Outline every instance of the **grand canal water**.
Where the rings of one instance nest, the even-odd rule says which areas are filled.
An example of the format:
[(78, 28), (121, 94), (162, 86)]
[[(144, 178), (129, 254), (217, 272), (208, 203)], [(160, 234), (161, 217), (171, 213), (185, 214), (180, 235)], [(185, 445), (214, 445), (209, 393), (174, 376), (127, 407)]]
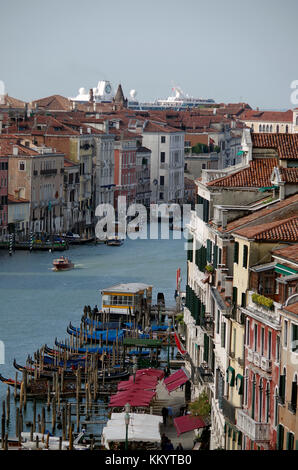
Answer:
[[(78, 325), (85, 304), (101, 306), (100, 289), (122, 282), (143, 282), (153, 285), (153, 303), (156, 303), (157, 292), (164, 292), (166, 305), (175, 305), (174, 294), (176, 286), (176, 271), (180, 266), (182, 277), (182, 289), (186, 284), (186, 252), (184, 248), (185, 238), (179, 240), (133, 240), (127, 239), (122, 247), (109, 247), (105, 245), (91, 245), (71, 246), (67, 254), (75, 264), (75, 269), (65, 272), (52, 272), (52, 262), (58, 253), (17, 251), (10, 257), (7, 251), (0, 250), (0, 339), (5, 344), (5, 364), (0, 365), (0, 373), (7, 377), (15, 378), (15, 370), (12, 364), (14, 358), (21, 364), (25, 363), (28, 354), (32, 354), (44, 344), (53, 345), (55, 337), (62, 340), (67, 336), (66, 329), (69, 322)], [(4, 400), (7, 388), (0, 382), (0, 401)], [(14, 425), (14, 407), (12, 407), (10, 431), (13, 435)]]

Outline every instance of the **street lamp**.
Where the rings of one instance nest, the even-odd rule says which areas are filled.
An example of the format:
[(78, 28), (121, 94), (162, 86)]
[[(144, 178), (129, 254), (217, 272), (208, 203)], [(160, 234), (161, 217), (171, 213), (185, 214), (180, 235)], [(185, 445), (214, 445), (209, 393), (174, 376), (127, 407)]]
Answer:
[(169, 355), (170, 347), (170, 339), (171, 323), (171, 318), (168, 318), (168, 341), (167, 362), (168, 369), (170, 369), (170, 359)]
[(125, 449), (127, 452), (128, 448), (128, 428), (130, 421), (130, 414), (129, 416), (130, 409), (130, 405), (128, 402), (125, 406), (125, 412), (126, 412), (124, 417), (126, 429)]

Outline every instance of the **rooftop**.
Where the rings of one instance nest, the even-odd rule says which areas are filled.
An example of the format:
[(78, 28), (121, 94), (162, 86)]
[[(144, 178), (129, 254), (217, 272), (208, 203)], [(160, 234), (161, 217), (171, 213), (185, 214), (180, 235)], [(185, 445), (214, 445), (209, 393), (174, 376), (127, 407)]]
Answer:
[(297, 245), (291, 245), (285, 247), (274, 250), (272, 252), (273, 257), (278, 256), (276, 257), (282, 258), (288, 261), (293, 261), (298, 264), (298, 249)]
[(252, 239), (256, 241), (265, 241), (270, 242), (277, 241), (298, 242), (298, 214), (296, 216), (286, 219), (269, 223), (265, 223), (263, 224), (250, 227), (246, 227), (235, 231), (235, 235), (239, 235), (248, 239)]
[(120, 284), (114, 285), (108, 288), (102, 289), (102, 293), (106, 292), (125, 293), (137, 293), (144, 290), (152, 287), (153, 286), (147, 284), (141, 283), (130, 283), (124, 284), (126, 283), (122, 283)]
[(253, 148), (270, 149), (274, 149), (277, 151), (279, 159), (298, 159), (298, 134), (288, 134), (252, 133), (251, 136)]
[(209, 187), (238, 188), (242, 188), (253, 187), (258, 188), (271, 186), (271, 177), (274, 167), (278, 166), (278, 160), (275, 158), (261, 158), (250, 161), (249, 166), (239, 170), (234, 173), (228, 175), (211, 181), (206, 185)]

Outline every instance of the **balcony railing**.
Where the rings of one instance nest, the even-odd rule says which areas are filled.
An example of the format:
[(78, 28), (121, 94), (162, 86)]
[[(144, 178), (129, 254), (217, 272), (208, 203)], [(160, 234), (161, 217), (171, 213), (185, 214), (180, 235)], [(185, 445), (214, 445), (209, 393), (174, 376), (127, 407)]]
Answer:
[(197, 367), (197, 375), (198, 379), (202, 384), (205, 383), (212, 383), (214, 380), (213, 373), (212, 369), (208, 368), (203, 368), (202, 366), (198, 366), (200, 367)]
[(241, 409), (236, 409), (236, 416), (237, 428), (252, 440), (256, 442), (260, 442), (269, 441), (269, 423), (264, 423), (258, 422), (249, 416), (246, 411)]
[(57, 169), (44, 169), (40, 170), (40, 175), (50, 176), (52, 175), (56, 175), (57, 173)]

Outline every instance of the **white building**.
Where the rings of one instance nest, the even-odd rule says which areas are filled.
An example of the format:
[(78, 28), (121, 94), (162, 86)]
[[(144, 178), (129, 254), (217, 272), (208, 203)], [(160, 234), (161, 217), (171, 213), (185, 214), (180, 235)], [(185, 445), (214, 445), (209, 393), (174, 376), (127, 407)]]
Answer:
[(155, 203), (178, 203), (183, 201), (184, 193), (184, 139), (185, 133), (167, 125), (160, 123), (155, 123), (151, 121), (144, 121), (142, 134), (143, 138), (143, 145), (151, 150), (151, 167), (150, 172), (152, 197), (151, 201)]

